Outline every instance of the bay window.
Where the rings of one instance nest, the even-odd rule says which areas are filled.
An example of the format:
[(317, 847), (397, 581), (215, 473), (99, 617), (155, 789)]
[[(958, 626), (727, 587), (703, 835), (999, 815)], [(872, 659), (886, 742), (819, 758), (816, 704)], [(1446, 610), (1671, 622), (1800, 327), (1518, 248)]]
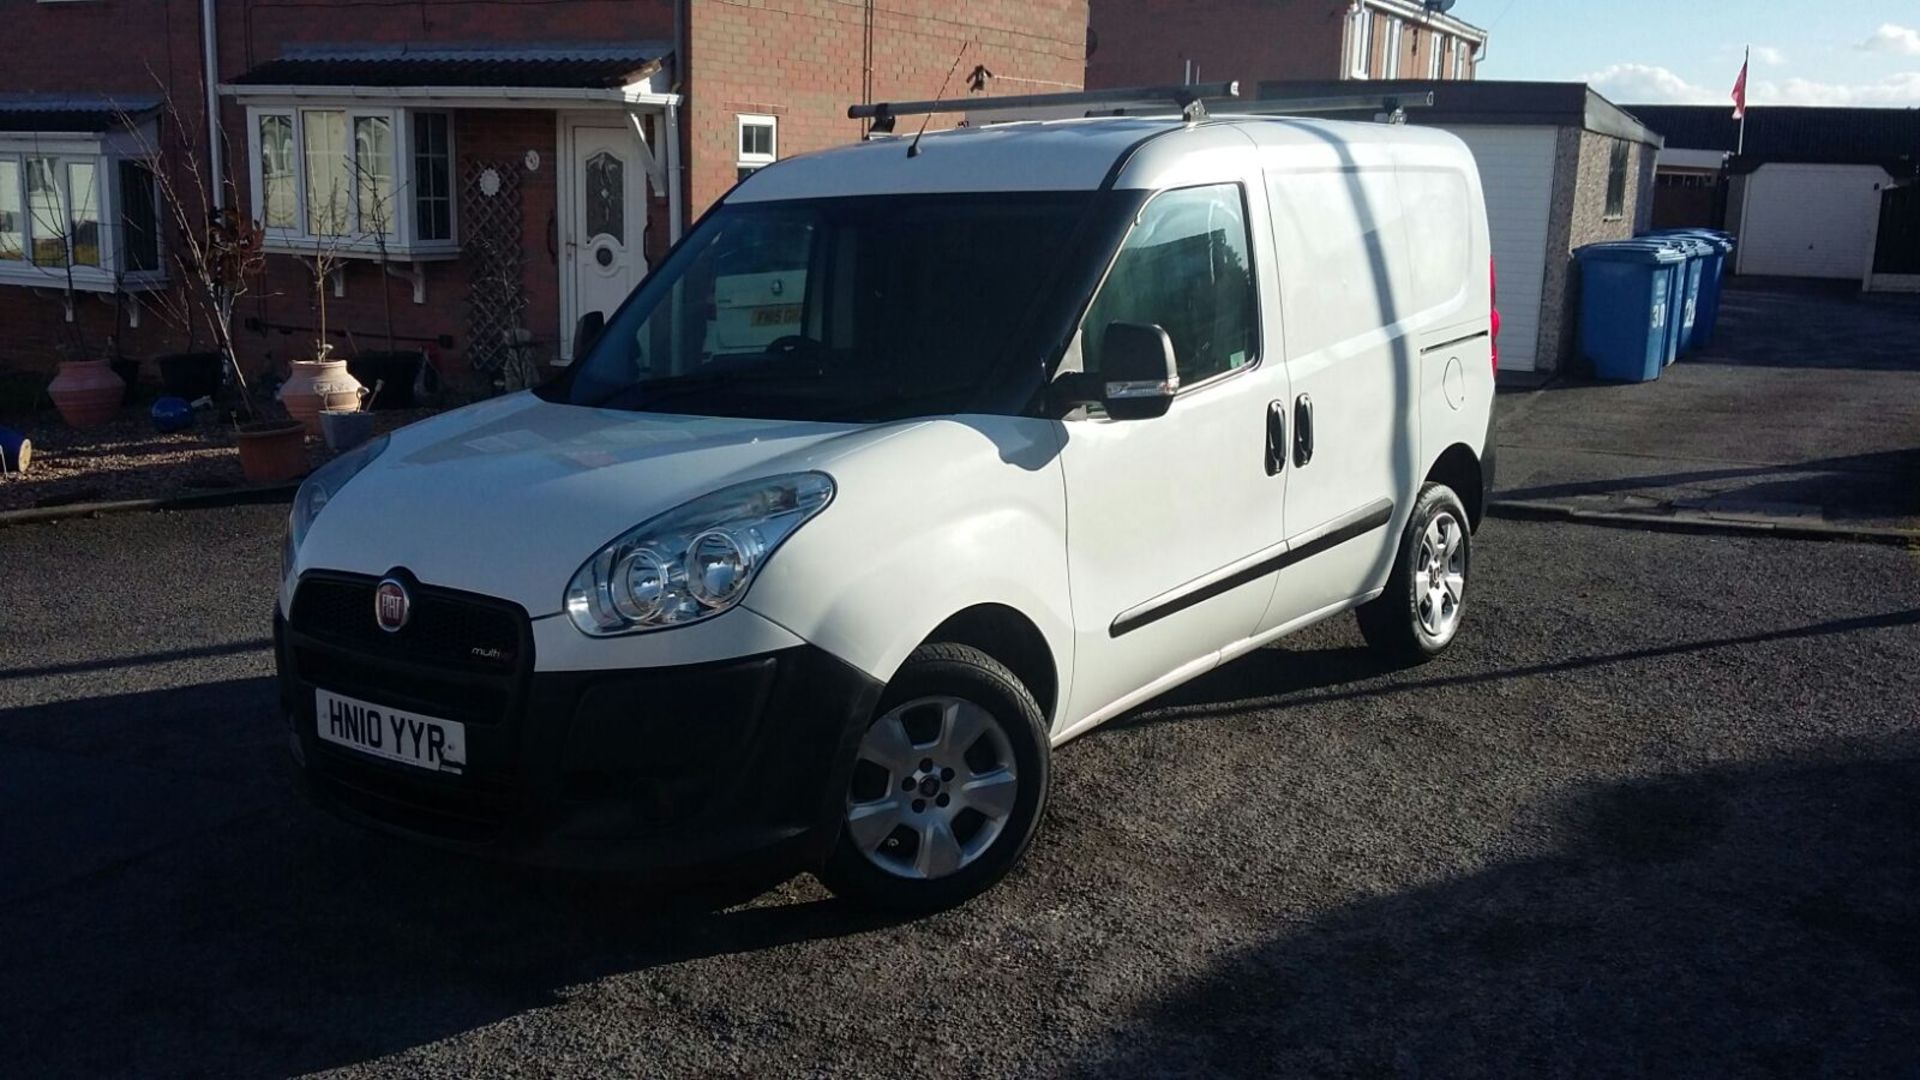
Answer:
[(161, 256), (159, 191), (143, 160), (125, 156), (113, 142), (19, 136), (0, 138), (0, 283), (97, 291), (155, 286), (164, 280)]
[(301, 104), (250, 107), (248, 129), (254, 216), (266, 229), (268, 249), (296, 253), (330, 247), (345, 255), (375, 255), (382, 249), (401, 258), (455, 254), (452, 127), (448, 113), (405, 109)]

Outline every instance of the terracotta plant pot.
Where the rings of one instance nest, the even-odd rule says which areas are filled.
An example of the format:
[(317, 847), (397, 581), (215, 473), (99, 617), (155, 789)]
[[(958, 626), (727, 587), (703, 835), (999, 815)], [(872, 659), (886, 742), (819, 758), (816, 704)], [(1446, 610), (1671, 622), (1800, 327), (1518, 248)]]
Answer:
[(281, 387), (278, 395), (290, 416), (302, 423), (308, 433), (317, 436), (323, 435), (318, 414), (324, 409), (358, 409), (363, 385), (348, 372), (345, 360), (294, 361), (292, 375)]
[(346, 451), (362, 445), (372, 437), (373, 413), (357, 410), (345, 410), (327, 409), (320, 412), (320, 420), (326, 444), (329, 449), (337, 453)]
[(240, 425), (237, 438), (242, 470), (247, 480), (254, 484), (282, 483), (305, 475), (309, 470), (304, 424), (291, 420), (254, 421)]
[(112, 372), (107, 361), (71, 361), (59, 363), (59, 372), (47, 389), (64, 421), (76, 428), (96, 427), (113, 419), (124, 399), (126, 384)]

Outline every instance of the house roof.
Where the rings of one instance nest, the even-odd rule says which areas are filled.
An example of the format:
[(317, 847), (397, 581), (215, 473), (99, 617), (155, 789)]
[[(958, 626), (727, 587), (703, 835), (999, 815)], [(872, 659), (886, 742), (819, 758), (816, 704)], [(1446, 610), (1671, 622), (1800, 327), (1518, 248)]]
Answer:
[(455, 46), (298, 46), (227, 81), (234, 86), (371, 87), (504, 87), (556, 89), (613, 89), (635, 83), (659, 70), (671, 53), (671, 46), (657, 42), (638, 42), (615, 45)]
[(0, 133), (29, 134), (72, 133), (101, 134), (120, 128), (123, 118), (139, 118), (157, 108), (159, 103), (153, 97), (134, 97), (117, 99), (101, 96), (0, 95)]
[[(1920, 109), (1755, 106), (1748, 109), (1744, 154), (1747, 159), (1830, 164), (1920, 163)], [(1624, 108), (1666, 137), (1668, 147), (1733, 152), (1740, 146), (1739, 126), (1727, 105), (1629, 105)]]
[(1584, 83), (1420, 79), (1416, 80), (1332, 80), (1264, 81), (1259, 84), (1257, 98), (1349, 96), (1405, 96), (1433, 92), (1434, 105), (1408, 111), (1411, 122), (1423, 124), (1464, 124), (1569, 126), (1660, 147), (1660, 135)]

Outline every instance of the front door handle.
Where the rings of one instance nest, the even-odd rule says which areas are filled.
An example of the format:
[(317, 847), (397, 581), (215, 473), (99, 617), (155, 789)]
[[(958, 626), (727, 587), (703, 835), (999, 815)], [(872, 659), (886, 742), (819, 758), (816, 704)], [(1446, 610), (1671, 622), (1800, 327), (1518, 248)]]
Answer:
[(1282, 471), (1287, 455), (1285, 402), (1280, 400), (1270, 402), (1267, 418), (1265, 461), (1266, 474), (1270, 476), (1276, 475)]
[(1300, 394), (1295, 402), (1293, 455), (1295, 467), (1303, 467), (1309, 464), (1313, 456), (1314, 448), (1313, 415), (1312, 403), (1308, 395)]

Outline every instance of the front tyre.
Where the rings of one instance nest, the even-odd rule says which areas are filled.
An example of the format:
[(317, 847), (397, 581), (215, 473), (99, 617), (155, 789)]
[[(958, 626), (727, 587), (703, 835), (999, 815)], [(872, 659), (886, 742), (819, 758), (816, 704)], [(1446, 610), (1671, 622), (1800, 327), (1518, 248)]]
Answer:
[(997, 883), (1023, 855), (1038, 827), (1050, 781), (1050, 755), (1045, 720), (1033, 696), (1006, 667), (975, 647), (937, 642), (919, 647), (889, 684), (858, 746), (839, 840), (819, 876), (836, 894), (860, 904), (910, 912), (929, 912), (958, 905)]
[(1459, 630), (1470, 571), (1472, 538), (1466, 511), (1458, 496), (1446, 485), (1428, 482), (1422, 488), (1406, 525), (1385, 592), (1356, 611), (1363, 637), (1379, 653), (1402, 664), (1422, 664), (1445, 650)]

